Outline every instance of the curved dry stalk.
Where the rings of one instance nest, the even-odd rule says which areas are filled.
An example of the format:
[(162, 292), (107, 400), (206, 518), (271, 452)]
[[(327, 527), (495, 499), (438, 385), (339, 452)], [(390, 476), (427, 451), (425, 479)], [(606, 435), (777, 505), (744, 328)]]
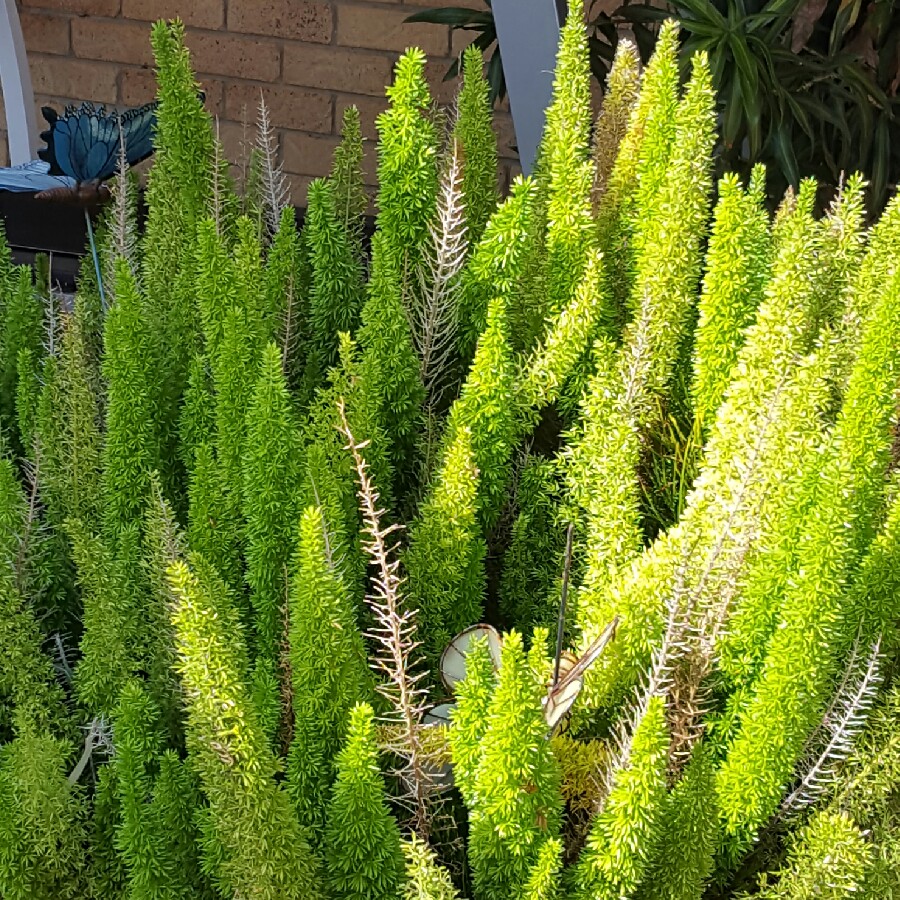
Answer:
[(412, 813), (412, 828), (426, 840), (431, 828), (430, 798), (435, 788), (435, 766), (422, 735), (427, 692), (420, 684), (426, 671), (413, 672), (411, 654), (419, 644), (416, 640), (416, 610), (406, 607), (402, 593), (402, 579), (399, 573), (399, 562), (388, 542), (391, 535), (401, 529), (395, 524), (385, 526), (382, 522), (384, 510), (378, 506), (379, 496), (368, 473), (367, 464), (362, 454), (369, 442), (356, 443), (347, 419), (343, 399), (337, 402), (341, 421), (340, 430), (347, 441), (346, 448), (352, 454), (359, 484), (358, 496), (363, 517), (364, 549), (378, 572), (371, 579), (372, 589), (365, 597), (377, 624), (368, 635), (380, 648), (372, 666), (386, 678), (376, 687), (392, 706), (394, 723), (398, 725), (389, 749), (405, 761), (399, 773)]

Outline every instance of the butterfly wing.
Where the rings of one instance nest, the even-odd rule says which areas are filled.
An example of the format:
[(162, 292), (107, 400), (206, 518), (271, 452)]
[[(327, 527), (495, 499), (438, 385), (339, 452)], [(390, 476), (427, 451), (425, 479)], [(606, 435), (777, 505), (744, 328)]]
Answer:
[(580, 679), (596, 660), (615, 635), (619, 620), (617, 615), (603, 632), (591, 644), (582, 656), (566, 674), (560, 683), (575, 679)]
[(547, 694), (543, 702), (544, 715), (546, 723), (551, 730), (555, 728), (561, 720), (570, 710), (578, 696), (583, 686), (581, 678), (568, 678), (562, 681)]
[(0, 191), (19, 192), (40, 192), (64, 187), (69, 188), (74, 186), (74, 180), (67, 177), (49, 174), (51, 165), (42, 160), (34, 160), (14, 167), (0, 168)]
[(51, 174), (65, 175), (79, 182), (106, 180), (116, 173), (121, 133), (125, 138), (127, 163), (134, 165), (150, 156), (153, 151), (153, 138), (158, 100), (140, 107), (126, 111), (119, 116), (107, 113), (104, 106), (97, 107), (90, 103), (84, 103), (78, 108), (68, 107), (61, 117), (48, 106), (41, 110), (50, 127), (41, 136), (48, 146), (38, 152), (39, 157), (49, 164)]
[(141, 107), (128, 111), (122, 115), (122, 127), (124, 135), (127, 161), (132, 166), (136, 165), (149, 157), (154, 152), (154, 135), (156, 124), (156, 117), (159, 101), (154, 101)]

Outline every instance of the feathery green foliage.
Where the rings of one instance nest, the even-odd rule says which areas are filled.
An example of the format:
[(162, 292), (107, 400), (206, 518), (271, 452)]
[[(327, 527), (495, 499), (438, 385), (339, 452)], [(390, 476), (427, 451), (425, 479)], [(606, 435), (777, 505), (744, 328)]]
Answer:
[(378, 229), (384, 236), (385, 251), (395, 257), (404, 292), (414, 290), (431, 221), (435, 211), (438, 187), (437, 146), (437, 130), (428, 115), (431, 98), (424, 72), (425, 57), (419, 50), (411, 49), (401, 56), (396, 66), (394, 82), (387, 91), (391, 106), (376, 119), (379, 138), (378, 155)]
[(345, 744), (336, 759), (337, 774), (327, 812), (327, 823), (324, 839), (329, 883), (332, 895), (354, 900), (388, 900), (397, 896), (404, 874), (404, 865), (400, 832), (387, 804), (384, 782), (380, 774), (372, 707), (367, 704), (358, 704), (350, 712)]
[(546, 727), (540, 705), (543, 672), (535, 667), (532, 659), (525, 654), (520, 635), (511, 631), (504, 640), (499, 681), (488, 708), (487, 725), (481, 743), (481, 757), (475, 768), (472, 802), (470, 808), (470, 856), (476, 897), (491, 900), (509, 896), (528, 880), (532, 867), (542, 860), (542, 848), (558, 836), (560, 827), (561, 798), (559, 792), (559, 770), (546, 739)]
[(363, 644), (356, 625), (353, 600), (334, 556), (336, 549), (321, 510), (310, 506), (303, 513), (300, 524), (299, 543), (290, 584), (290, 668), (292, 683), (293, 736), (287, 762), (289, 790), (301, 821), (313, 829), (317, 840), (324, 824), (324, 812), (334, 775), (337, 756), (346, 734), (351, 710), (357, 702), (364, 702), (371, 690)]
[(452, 132), (459, 145), (463, 161), (462, 191), (466, 216), (466, 236), (470, 246), (475, 246), (480, 240), (486, 224), (497, 203), (496, 177), (497, 161), (497, 141), (492, 128), (488, 80), (484, 77), (482, 56), (476, 47), (470, 46), (463, 51), (462, 67), (463, 78), (457, 101), (457, 118)]
[(181, 561), (169, 568), (169, 579), (177, 603), (173, 612), (179, 671), (186, 697), (190, 759), (210, 804), (210, 832), (205, 836), (206, 850), (217, 861), (216, 882), (229, 892), (273, 900), (280, 898), (314, 898), (322, 894), (318, 864), (294, 815), (288, 795), (274, 780), (276, 763), (246, 688), (242, 663), (243, 650), (233, 611), (228, 609), (221, 584), (216, 584), (209, 571), (192, 571)]
[[(570, 2), (537, 169), (498, 198), (497, 151), (477, 48), (466, 51), (456, 116), (433, 105), (421, 52), (402, 55), (379, 126), (377, 216), (370, 247), (362, 219), (368, 203), (359, 112), (347, 110), (330, 178), (312, 183), (303, 230), (278, 193), (274, 139), (266, 122), (239, 199), (191, 70), (181, 23), (152, 28), (161, 100), (144, 225), (135, 217), (136, 176), (127, 175), (99, 229), (107, 305), (86, 256), (72, 306), (51, 292), (46, 259), (33, 277), (0, 245), (0, 894), (25, 900), (77, 897), (277, 900), (382, 896), (407, 900), (679, 900), (856, 896), (880, 900), (900, 892), (900, 760), (896, 677), (900, 646), (900, 485), (897, 435), (900, 380), (900, 200), (867, 224), (863, 181), (851, 175), (830, 204), (811, 180), (790, 191), (770, 222), (764, 171), (721, 178), (712, 211), (713, 72), (701, 53), (680, 82), (676, 24), (668, 23), (643, 74), (633, 47), (621, 41), (592, 143), (587, 40), (580, 3)], [(451, 638), (478, 622), (502, 628), (499, 665), (482, 629)], [(561, 655), (547, 658), (559, 626)]]
[(627, 738), (603, 809), (593, 822), (587, 845), (582, 853), (575, 876), (577, 890), (582, 896), (596, 898), (614, 898), (633, 893), (646, 875), (654, 843), (658, 838), (665, 803), (667, 750), (668, 738), (662, 699), (655, 696), (649, 699), (639, 715), (633, 734)]

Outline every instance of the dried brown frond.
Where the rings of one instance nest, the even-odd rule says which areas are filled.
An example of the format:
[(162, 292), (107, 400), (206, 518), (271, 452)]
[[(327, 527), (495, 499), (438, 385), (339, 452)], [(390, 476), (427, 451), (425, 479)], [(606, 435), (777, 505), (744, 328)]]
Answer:
[(437, 786), (436, 777), (437, 767), (426, 746), (423, 723), (426, 707), (427, 692), (421, 685), (426, 670), (415, 671), (411, 656), (419, 644), (416, 640), (416, 610), (409, 608), (404, 601), (398, 560), (391, 544), (391, 535), (399, 531), (400, 525), (383, 525), (384, 510), (379, 506), (379, 495), (372, 482), (362, 452), (368, 445), (368, 440), (357, 444), (348, 421), (343, 400), (339, 400), (340, 430), (347, 441), (346, 448), (352, 454), (359, 484), (358, 494), (363, 520), (364, 548), (375, 570), (366, 599), (374, 617), (375, 627), (368, 635), (379, 648), (372, 666), (381, 676), (377, 688), (392, 706), (389, 721), (395, 728), (387, 732), (393, 739), (387, 748), (403, 762), (397, 773), (404, 790), (404, 800), (410, 810), (412, 828), (426, 841), (432, 828), (431, 800)]

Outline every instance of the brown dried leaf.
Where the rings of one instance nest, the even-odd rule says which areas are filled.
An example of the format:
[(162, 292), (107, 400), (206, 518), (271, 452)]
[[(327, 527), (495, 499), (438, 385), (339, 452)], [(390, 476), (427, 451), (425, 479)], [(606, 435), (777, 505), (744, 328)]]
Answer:
[(816, 24), (822, 16), (827, 6), (827, 0), (807, 0), (794, 16), (791, 40), (791, 52), (796, 53), (805, 48), (811, 36)]

